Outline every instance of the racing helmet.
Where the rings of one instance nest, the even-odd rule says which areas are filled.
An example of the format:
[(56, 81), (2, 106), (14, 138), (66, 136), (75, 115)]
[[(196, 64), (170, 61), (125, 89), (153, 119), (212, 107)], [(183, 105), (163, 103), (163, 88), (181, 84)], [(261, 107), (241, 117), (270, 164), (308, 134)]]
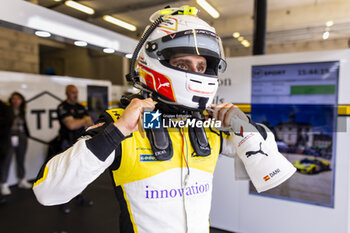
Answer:
[[(176, 105), (187, 109), (196, 110), (203, 110), (211, 104), (218, 87), (218, 72), (224, 72), (226, 68), (226, 63), (220, 37), (216, 34), (215, 29), (204, 21), (197, 17), (197, 9), (193, 7), (183, 7), (179, 8), (168, 8), (156, 12), (149, 18), (153, 25), (153, 31), (148, 35), (143, 44), (137, 57), (137, 69), (139, 76), (139, 81), (144, 89), (146, 89), (156, 94), (158, 100), (171, 105)], [(177, 56), (201, 56), (205, 58), (207, 67), (204, 73), (198, 73), (182, 69), (172, 66), (169, 62), (172, 57)], [(154, 24), (157, 19), (162, 19), (160, 23), (154, 28)], [(149, 28), (146, 28), (145, 33), (149, 32)], [(140, 85), (135, 86), (140, 88)]]

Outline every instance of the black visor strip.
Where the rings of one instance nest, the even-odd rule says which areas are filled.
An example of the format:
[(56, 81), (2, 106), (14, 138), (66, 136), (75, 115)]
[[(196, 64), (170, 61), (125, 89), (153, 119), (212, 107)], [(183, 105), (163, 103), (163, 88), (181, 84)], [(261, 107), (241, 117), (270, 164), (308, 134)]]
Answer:
[(193, 35), (195, 30), (195, 32), (198, 35), (205, 35), (213, 37), (216, 39), (220, 39), (220, 37), (216, 34), (213, 32), (202, 29), (189, 29), (191, 30), (187, 30), (174, 33), (170, 34), (166, 36), (162, 37), (162, 42), (166, 42), (183, 36)]

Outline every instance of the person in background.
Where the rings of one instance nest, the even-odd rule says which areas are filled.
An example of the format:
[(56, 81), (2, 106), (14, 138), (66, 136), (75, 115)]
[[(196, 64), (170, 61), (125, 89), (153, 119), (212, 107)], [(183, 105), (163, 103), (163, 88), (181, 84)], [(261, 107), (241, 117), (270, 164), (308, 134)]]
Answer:
[(7, 183), (8, 175), (12, 157), (12, 154), (15, 153), (16, 157), (18, 184), (18, 188), (29, 189), (32, 187), (32, 184), (28, 182), (25, 178), (25, 156), (27, 148), (29, 133), (26, 122), (25, 116), (26, 108), (26, 104), (23, 95), (17, 92), (13, 92), (10, 97), (9, 100), (11, 111), (13, 115), (13, 120), (11, 124), (10, 133), (11, 142), (10, 143), (10, 150), (6, 153), (1, 166), (0, 178), (1, 186), (1, 195), (10, 195), (11, 191)]
[(93, 124), (93, 122), (91, 118), (88, 114), (84, 106), (78, 103), (78, 90), (76, 86), (72, 85), (67, 85), (65, 91), (67, 99), (60, 104), (57, 109), (58, 117), (60, 123), (60, 127), (59, 134), (63, 142), (62, 145), (62, 151), (73, 145), (76, 141), (85, 131), (85, 129)]
[[(61, 142), (60, 152), (61, 152), (72, 146), (77, 140), (85, 131), (85, 129), (93, 124), (92, 120), (84, 106), (78, 103), (78, 88), (73, 85), (67, 85), (65, 91), (67, 99), (59, 105), (57, 109), (58, 118), (60, 123), (60, 127), (59, 134)], [(85, 205), (90, 206), (94, 204), (91, 200), (87, 200), (81, 193), (76, 198), (79, 205)], [(60, 206), (63, 213), (67, 214), (71, 212), (68, 203)]]

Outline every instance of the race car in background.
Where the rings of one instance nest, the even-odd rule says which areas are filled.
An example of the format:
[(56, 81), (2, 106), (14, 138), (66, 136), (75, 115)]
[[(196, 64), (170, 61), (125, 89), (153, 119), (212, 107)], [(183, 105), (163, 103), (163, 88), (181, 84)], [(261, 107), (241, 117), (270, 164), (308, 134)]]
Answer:
[(315, 158), (310, 158), (305, 158), (301, 160), (296, 160), (293, 164), (297, 169), (297, 171), (303, 174), (317, 174), (323, 171), (327, 171), (331, 170), (330, 166), (330, 162), (324, 160), (320, 160)]

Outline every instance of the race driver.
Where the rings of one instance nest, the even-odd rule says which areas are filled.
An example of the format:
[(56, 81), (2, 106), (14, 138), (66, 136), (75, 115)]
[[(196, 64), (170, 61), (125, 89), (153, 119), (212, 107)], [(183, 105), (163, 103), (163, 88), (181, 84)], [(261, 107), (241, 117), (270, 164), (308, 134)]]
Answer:
[[(213, 174), (219, 153), (241, 159), (250, 178), (259, 193), (274, 187), (285, 181), (295, 172), (295, 168), (279, 153), (272, 133), (264, 126), (253, 122), (231, 103), (210, 105), (218, 87), (218, 72), (224, 72), (226, 67), (220, 39), (213, 28), (197, 17), (197, 10), (192, 7), (162, 9), (150, 17), (152, 24), (147, 27), (134, 52), (128, 80), (141, 90), (140, 95), (124, 98), (123, 102), (128, 106), (124, 109), (110, 109), (70, 148), (54, 157), (43, 166), (34, 185), (33, 189), (38, 201), (44, 205), (55, 205), (67, 202), (81, 192), (102, 173), (108, 168), (111, 172), (121, 209), (120, 224), (120, 232), (204, 233), (209, 231), (209, 216), (211, 200)], [(160, 115), (184, 115), (191, 116), (184, 119), (195, 123), (203, 121), (203, 112), (208, 112), (211, 118), (220, 121), (221, 126), (204, 128), (200, 123), (187, 127), (165, 127), (157, 120)], [(144, 132), (140, 127), (140, 120), (143, 116), (144, 121), (155, 124)], [(152, 117), (146, 118), (149, 113)]]

